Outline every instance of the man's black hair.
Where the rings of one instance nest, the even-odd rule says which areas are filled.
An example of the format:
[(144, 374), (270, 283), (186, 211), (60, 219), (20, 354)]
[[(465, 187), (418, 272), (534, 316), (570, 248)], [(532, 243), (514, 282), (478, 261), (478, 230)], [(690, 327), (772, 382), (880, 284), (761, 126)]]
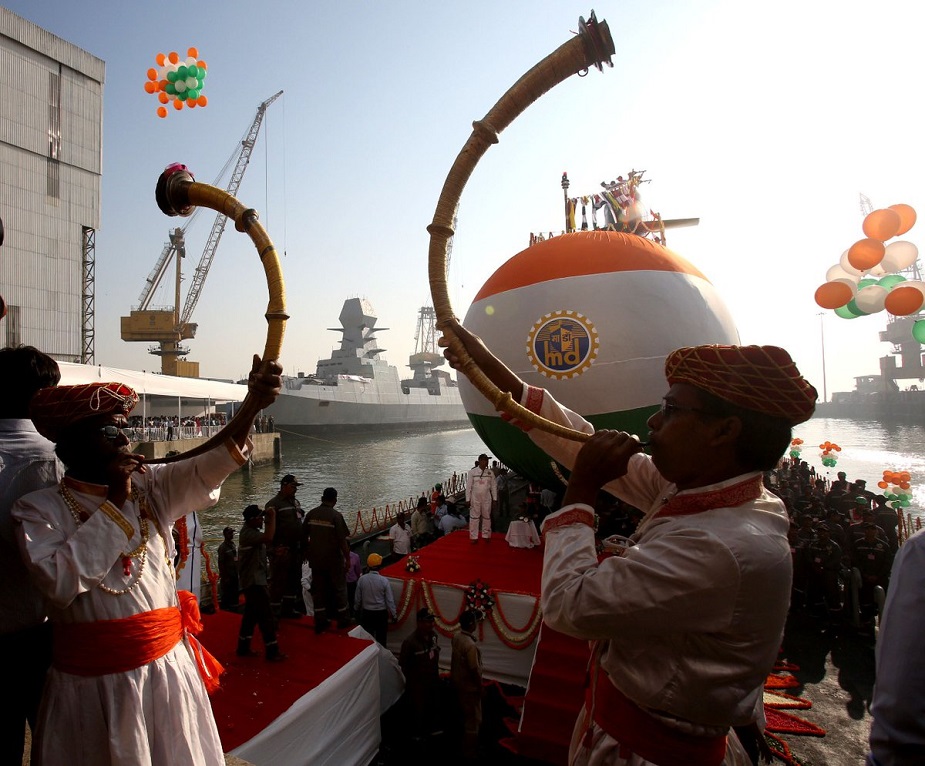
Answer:
[(60, 382), (61, 375), (57, 362), (46, 354), (31, 346), (19, 346), (0, 348), (0, 377), (4, 382), (6, 396), (0, 399), (0, 417), (10, 417), (27, 418), (29, 403), (37, 391), (43, 388), (55, 386)]

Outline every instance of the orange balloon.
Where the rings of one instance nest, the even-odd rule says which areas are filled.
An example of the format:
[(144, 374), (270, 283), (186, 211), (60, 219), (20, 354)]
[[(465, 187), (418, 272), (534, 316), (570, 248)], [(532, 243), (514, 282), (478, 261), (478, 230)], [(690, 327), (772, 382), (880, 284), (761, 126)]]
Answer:
[(873, 238), (866, 238), (858, 241), (851, 246), (848, 251), (847, 259), (851, 266), (862, 271), (872, 268), (882, 261), (885, 253), (885, 246), (881, 240)]
[(187, 55), (190, 57), (197, 58), (198, 60), (199, 54), (198, 49), (194, 47), (190, 47), (189, 49), (188, 47)]
[(186, 102), (186, 106), (189, 108), (195, 108), (197, 105), (197, 101), (194, 99), (187, 99)]
[(208, 102), (208, 100), (206, 96), (205, 95), (201, 95), (197, 98), (197, 102), (198, 106), (203, 107), (207, 106)]
[(159, 66), (164, 66), (166, 59), (165, 55), (162, 53), (158, 53), (155, 58), (158, 65)]
[(884, 307), (886, 311), (895, 316), (908, 316), (914, 314), (921, 309), (925, 301), (925, 297), (916, 287), (904, 286), (900, 285), (893, 288), (887, 295), (884, 302)]
[(879, 481), (877, 485), (879, 488), (884, 489), (888, 488), (889, 484), (885, 481)]
[(845, 282), (827, 282), (820, 286), (815, 293), (815, 301), (820, 307), (828, 309), (837, 309), (846, 304), (854, 297), (851, 289)]
[(153, 68), (149, 68), (147, 71), (148, 80), (152, 81), (156, 81), (158, 74), (157, 70)]
[(875, 210), (867, 215), (862, 225), (863, 232), (867, 237), (882, 241), (888, 240), (897, 234), (900, 228), (901, 220), (900, 215), (897, 211), (886, 208)]
[(163, 106), (157, 108), (157, 115), (162, 118), (166, 118), (167, 114), (167, 109)]
[(158, 93), (158, 100), (163, 104), (167, 104), (169, 100), (169, 96), (166, 92), (162, 91)]
[(183, 101), (180, 99), (174, 99), (173, 101), (173, 105), (176, 110), (181, 110), (183, 107)]
[(176, 64), (179, 62), (179, 56), (177, 52), (173, 51), (169, 53), (168, 58), (171, 63)]
[(904, 471), (899, 474), (902, 481), (909, 481), (911, 478), (911, 474), (908, 472)]
[(208, 69), (206, 62), (202, 60), (198, 60), (197, 62), (197, 66), (204, 69)]
[(917, 217), (915, 210), (910, 206), (906, 204), (897, 204), (889, 206), (889, 210), (893, 210), (899, 214), (901, 222), (900, 227), (895, 236), (903, 235), (913, 227), (916, 221)]
[(911, 486), (910, 483), (906, 482), (901, 482), (899, 485), (901, 489), (905, 490), (909, 490)]
[(152, 94), (157, 91), (157, 84), (151, 81), (146, 81), (144, 85), (144, 89), (147, 93)]

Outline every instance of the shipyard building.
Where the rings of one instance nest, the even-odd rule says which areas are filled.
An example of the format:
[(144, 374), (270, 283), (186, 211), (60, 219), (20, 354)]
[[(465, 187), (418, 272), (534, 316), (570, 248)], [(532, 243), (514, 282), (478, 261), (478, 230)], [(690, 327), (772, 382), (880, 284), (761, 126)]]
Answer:
[(32, 344), (61, 361), (94, 362), (94, 265), (95, 233), (100, 223), (104, 62), (0, 6), (0, 211), (6, 235), (0, 256), (0, 292), (7, 306), (7, 317), (0, 322), (0, 345)]

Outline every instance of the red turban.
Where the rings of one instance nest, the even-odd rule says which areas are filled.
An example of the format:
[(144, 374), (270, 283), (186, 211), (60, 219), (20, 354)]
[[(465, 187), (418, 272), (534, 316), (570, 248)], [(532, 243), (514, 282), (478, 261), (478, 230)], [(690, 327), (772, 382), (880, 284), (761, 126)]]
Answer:
[(138, 396), (132, 388), (120, 383), (108, 382), (43, 388), (36, 393), (30, 404), (30, 416), (37, 430), (48, 439), (56, 442), (65, 430), (76, 423), (92, 417), (114, 413), (126, 415), (133, 409), (138, 400)]
[(666, 358), (665, 374), (669, 384), (682, 383), (690, 384), (737, 406), (788, 421), (793, 426), (808, 420), (814, 412), (817, 390), (803, 378), (787, 351), (775, 346), (743, 346), (705, 345), (677, 349)]

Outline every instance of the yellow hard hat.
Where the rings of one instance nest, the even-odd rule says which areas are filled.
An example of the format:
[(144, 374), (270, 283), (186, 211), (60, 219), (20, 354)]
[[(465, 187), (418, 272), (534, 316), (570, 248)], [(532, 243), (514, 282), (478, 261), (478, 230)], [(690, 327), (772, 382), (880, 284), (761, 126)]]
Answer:
[(367, 561), (367, 566), (371, 568), (381, 566), (383, 560), (381, 555), (373, 553), (368, 556)]

